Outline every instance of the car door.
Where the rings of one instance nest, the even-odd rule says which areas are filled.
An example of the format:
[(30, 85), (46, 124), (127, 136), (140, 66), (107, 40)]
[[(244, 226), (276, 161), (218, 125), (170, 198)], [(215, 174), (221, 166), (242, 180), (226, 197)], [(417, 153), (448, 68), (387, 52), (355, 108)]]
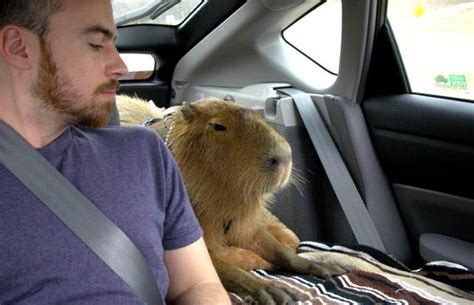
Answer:
[(393, 190), (414, 254), (425, 261), (440, 259), (464, 263), (472, 268), (474, 264), (474, 195), (474, 62), (471, 55), (474, 51), (474, 1), (454, 1), (443, 3), (436, 1), (404, 1), (390, 0), (388, 4), (388, 19), (381, 23), (377, 33), (365, 91), (365, 96), (361, 102), (363, 111), (378, 158)]

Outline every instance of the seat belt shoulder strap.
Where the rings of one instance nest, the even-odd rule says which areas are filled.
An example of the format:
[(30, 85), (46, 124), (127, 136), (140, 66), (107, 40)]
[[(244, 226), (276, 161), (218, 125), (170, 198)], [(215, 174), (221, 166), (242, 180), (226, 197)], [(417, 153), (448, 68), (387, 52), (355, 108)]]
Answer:
[(346, 166), (318, 110), (311, 97), (303, 91), (292, 88), (277, 89), (292, 98), (296, 106), (326, 173), (333, 189), (354, 234), (358, 243), (372, 247), (385, 252), (385, 247), (379, 234)]

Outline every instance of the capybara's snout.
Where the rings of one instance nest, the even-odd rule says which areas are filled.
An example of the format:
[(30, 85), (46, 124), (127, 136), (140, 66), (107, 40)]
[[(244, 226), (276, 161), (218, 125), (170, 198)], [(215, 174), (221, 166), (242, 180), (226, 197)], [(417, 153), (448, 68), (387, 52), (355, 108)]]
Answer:
[(274, 143), (269, 147), (273, 147), (273, 149), (270, 149), (263, 159), (264, 167), (266, 172), (271, 176), (275, 177), (275, 186), (281, 187), (287, 183), (291, 174), (292, 166), (292, 154), (291, 147), (285, 139), (275, 132), (276, 133), (271, 132), (272, 136), (271, 138)]
[(265, 159), (264, 162), (265, 167), (269, 170), (278, 170), (279, 168), (291, 166), (292, 156), (291, 149), (287, 142), (282, 139), (282, 140), (277, 143), (278, 149), (271, 151)]

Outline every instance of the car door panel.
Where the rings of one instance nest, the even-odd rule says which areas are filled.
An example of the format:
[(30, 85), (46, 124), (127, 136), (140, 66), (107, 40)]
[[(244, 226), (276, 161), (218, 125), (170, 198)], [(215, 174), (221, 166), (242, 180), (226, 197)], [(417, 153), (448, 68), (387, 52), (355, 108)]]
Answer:
[[(450, 99), (412, 94), (397, 94), (370, 98), (364, 101), (363, 108), (378, 156), (392, 187), (413, 248), (419, 248), (424, 234), (435, 233), (447, 237), (474, 244), (474, 237), (471, 232), (474, 216), (474, 189), (472, 183), (474, 176), (474, 104)], [(446, 259), (455, 261), (453, 255), (461, 251), (451, 248), (447, 249), (441, 239), (430, 239), (430, 247), (438, 247)], [(426, 261), (434, 259), (425, 257)]]
[(439, 98), (417, 95), (404, 94), (377, 98), (373, 98), (364, 102), (364, 108), (380, 158), (391, 181), (402, 184), (410, 185), (469, 198), (474, 198), (474, 189), (472, 185), (474, 174), (474, 104)]

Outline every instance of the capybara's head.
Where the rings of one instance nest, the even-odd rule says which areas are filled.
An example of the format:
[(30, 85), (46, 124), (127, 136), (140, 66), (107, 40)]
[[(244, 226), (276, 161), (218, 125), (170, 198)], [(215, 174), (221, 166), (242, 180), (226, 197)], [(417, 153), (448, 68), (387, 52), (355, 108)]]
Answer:
[(234, 103), (218, 99), (208, 99), (190, 103), (186, 103), (175, 113), (173, 118), (174, 122), (166, 122), (167, 128), (173, 126), (169, 132), (169, 146), (175, 157), (182, 172), (186, 185), (193, 183), (201, 184), (205, 181), (210, 181), (219, 188), (221, 192), (235, 192), (241, 196), (258, 196), (273, 192), (287, 183), (290, 176), (292, 164), (291, 149), (287, 141), (271, 127), (264, 120), (257, 112), (240, 106)]
[(233, 102), (216, 99), (206, 99), (191, 103), (184, 103), (170, 116), (162, 120), (149, 120), (162, 115), (152, 113), (145, 101), (135, 98), (116, 96), (122, 124), (139, 124), (152, 121), (148, 126), (154, 129), (165, 139), (179, 166), (191, 201), (198, 215), (205, 213), (215, 215), (209, 210), (213, 204), (224, 205), (231, 209), (246, 205), (248, 212), (254, 207), (266, 202), (272, 193), (288, 183), (292, 166), (291, 149), (287, 141), (269, 125), (265, 121), (257, 112), (240, 106)]

